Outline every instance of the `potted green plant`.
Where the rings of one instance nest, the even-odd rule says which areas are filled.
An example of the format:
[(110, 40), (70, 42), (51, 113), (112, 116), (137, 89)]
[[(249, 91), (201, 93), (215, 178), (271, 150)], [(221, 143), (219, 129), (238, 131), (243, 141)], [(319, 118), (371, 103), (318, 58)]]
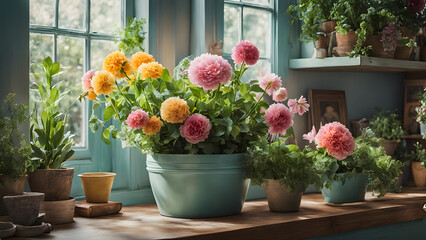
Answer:
[(412, 54), (415, 47), (417, 47), (417, 43), (412, 39), (411, 39), (408, 37), (401, 36), (402, 38), (398, 40), (398, 45), (395, 50), (394, 58), (396, 59), (403, 60), (410, 60), (413, 54)]
[(128, 18), (128, 23), (126, 27), (122, 28), (118, 27), (114, 33), (114, 35), (119, 39), (114, 42), (119, 42), (118, 49), (126, 54), (128, 54), (139, 51), (144, 51), (143, 45), (145, 38), (146, 33), (143, 28), (143, 26), (146, 22), (146, 19), (142, 18), (141, 19), (133, 18)]
[(373, 117), (370, 122), (370, 126), (371, 130), (375, 133), (377, 137), (385, 139), (379, 143), (385, 149), (386, 155), (393, 156), (402, 136), (404, 135), (404, 130), (402, 129), (402, 125), (400, 116), (395, 112), (388, 110), (379, 110)]
[(30, 132), (30, 137), (32, 152), (32, 162), (36, 170), (29, 174), (29, 184), (31, 191), (45, 193), (45, 201), (60, 201), (69, 199), (74, 170), (73, 168), (64, 168), (63, 164), (72, 156), (74, 152), (71, 148), (73, 143), (73, 136), (69, 131), (65, 132), (66, 117), (59, 111), (59, 105), (61, 100), (68, 92), (60, 92), (58, 88), (58, 84), (53, 84), (52, 78), (60, 72), (60, 63), (53, 63), (49, 56), (43, 62), (42, 66), (45, 74), (45, 79), (38, 84), (32, 85), (38, 90), (41, 112), (38, 112), (36, 107), (31, 119)]
[(29, 144), (19, 132), (19, 126), (24, 123), (28, 123), (28, 118), (26, 114), (27, 106), (14, 103), (15, 94), (9, 93), (0, 106), (0, 216), (7, 215), (7, 211), (3, 202), (3, 196), (18, 195), (23, 194), (27, 178), (27, 170), (29, 170), (31, 149)]
[(299, 210), (302, 195), (308, 186), (312, 184), (319, 188), (321, 181), (318, 171), (313, 167), (314, 163), (314, 158), (308, 156), (309, 150), (307, 147), (302, 152), (297, 145), (287, 145), (281, 144), (287, 139), (283, 137), (278, 141), (270, 143), (266, 138), (262, 138), (254, 143), (250, 153), (251, 158), (247, 168), (247, 178), (250, 178), (254, 184), (264, 186), (267, 199), (270, 210), (276, 212), (290, 212)]
[(411, 155), (411, 164), (414, 181), (416, 186), (419, 187), (425, 187), (426, 185), (426, 149), (424, 149), (422, 145), (418, 141), (414, 146), (415, 149), (412, 151)]

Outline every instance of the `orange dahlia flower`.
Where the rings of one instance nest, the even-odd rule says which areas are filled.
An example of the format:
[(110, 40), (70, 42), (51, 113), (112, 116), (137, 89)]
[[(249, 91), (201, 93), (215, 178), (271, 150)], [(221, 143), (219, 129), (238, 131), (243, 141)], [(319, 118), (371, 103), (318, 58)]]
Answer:
[(94, 89), (92, 89), (88, 91), (87, 99), (88, 97), (88, 99), (93, 101), (94, 100), (96, 99), (97, 95), (93, 90)]
[(161, 113), (161, 118), (168, 122), (173, 123), (181, 123), (185, 121), (188, 117), (190, 113), (189, 110), (189, 106), (188, 106), (186, 101), (177, 97), (171, 97), (162, 103), (160, 111)]
[(155, 62), (155, 60), (152, 55), (149, 54), (144, 52), (138, 52), (134, 54), (133, 54), (131, 58), (131, 65), (134, 70), (137, 71), (137, 70), (141, 64), (146, 63)]
[(144, 79), (148, 78), (146, 77), (156, 78), (160, 78), (162, 74), (162, 72), (165, 68), (160, 64), (156, 62), (151, 62), (149, 63), (144, 63), (139, 66), (138, 70), (138, 74), (141, 74), (141, 78)]
[(116, 87), (114, 86), (115, 80), (113, 75), (105, 70), (101, 71), (96, 72), (93, 78), (91, 84), (92, 82), (93, 91), (98, 95), (102, 94), (107, 95), (109, 95)]
[(126, 72), (127, 75), (129, 75), (133, 72), (132, 69), (131, 63), (122, 52), (117, 51), (109, 54), (104, 60), (103, 66), (103, 70), (105, 70), (112, 74), (115, 78), (116, 77), (122, 78), (126, 76), (122, 72), (121, 74), (121, 69)]
[(143, 132), (147, 135), (155, 135), (159, 130), (160, 132), (161, 126), (162, 128), (163, 123), (160, 119), (155, 116), (154, 116), (150, 118), (147, 123), (143, 128)]

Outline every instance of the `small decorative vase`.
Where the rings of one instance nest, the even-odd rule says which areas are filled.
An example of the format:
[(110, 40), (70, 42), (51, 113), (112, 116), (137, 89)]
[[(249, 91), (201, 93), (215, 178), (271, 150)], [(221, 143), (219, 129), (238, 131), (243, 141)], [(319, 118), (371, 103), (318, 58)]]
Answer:
[(386, 153), (386, 155), (393, 156), (395, 153), (397, 147), (399, 143), (399, 140), (385, 140), (379, 143), (379, 145), (383, 147)]
[(91, 173), (84, 173), (78, 175), (81, 179), (87, 203), (107, 203), (109, 198), (113, 183), (116, 173), (106, 172), (93, 172)]
[(364, 201), (368, 182), (368, 176), (361, 174), (356, 175), (349, 173), (340, 173), (339, 176), (349, 175), (345, 180), (344, 184), (339, 181), (335, 181), (331, 184), (331, 188), (322, 188), (321, 191), (324, 198), (327, 203), (348, 203), (353, 202)]
[(245, 174), (246, 154), (240, 154), (190, 155), (179, 154), (157, 154), (153, 155), (147, 155), (147, 168), (152, 190), (161, 215), (173, 217), (186, 218), (206, 218), (232, 215), (240, 213), (244, 203), (250, 181), (251, 180), (245, 179)]
[(26, 192), (21, 195), (9, 196), (5, 196), (3, 199), (6, 206), (8, 210), (10, 219), (14, 224), (25, 225), (25, 226), (32, 225), (37, 221), (39, 214), (40, 205), (41, 201), (45, 198), (43, 193), (31, 192)]
[(29, 184), (31, 191), (36, 192), (40, 192), (45, 193), (45, 201), (53, 201), (68, 200), (70, 196), (71, 187), (73, 178), (74, 170), (73, 168), (68, 168), (66, 169), (38, 169), (31, 173), (29, 173)]
[(298, 191), (290, 192), (289, 191), (286, 185), (280, 185), (279, 180), (268, 179), (264, 185), (266, 196), (270, 210), (274, 212), (292, 212), (299, 211), (301, 200), (303, 193)]
[(0, 192), (0, 216), (8, 215), (8, 213), (5, 204), (4, 206), (3, 197), (5, 196), (22, 195), (25, 189), (25, 185), (28, 177), (27, 175), (24, 175), (16, 177), (12, 177), (8, 175), (0, 174), (0, 185), (1, 183)]
[(424, 168), (421, 166), (421, 162), (416, 161), (412, 161), (411, 164), (414, 181), (416, 186), (419, 187), (425, 187), (426, 185), (426, 168)]

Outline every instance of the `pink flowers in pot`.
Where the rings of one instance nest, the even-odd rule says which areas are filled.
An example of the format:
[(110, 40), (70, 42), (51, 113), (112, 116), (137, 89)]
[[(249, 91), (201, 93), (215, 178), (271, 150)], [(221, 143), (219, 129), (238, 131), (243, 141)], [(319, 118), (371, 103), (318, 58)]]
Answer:
[(210, 120), (206, 117), (200, 114), (194, 114), (189, 117), (186, 120), (183, 125), (180, 126), (180, 135), (184, 138), (189, 142), (193, 144), (196, 144), (203, 141), (208, 138), (208, 136), (212, 127)]
[(137, 110), (132, 112), (131, 112), (128, 116), (126, 120), (126, 124), (130, 127), (134, 129), (139, 129), (143, 128), (148, 122), (149, 118), (149, 114), (142, 110)]
[(390, 52), (395, 51), (396, 48), (398, 43), (398, 32), (394, 23), (392, 21), (388, 26), (384, 27), (382, 31), (380, 36), (381, 36), (380, 42), (382, 43), (384, 50)]
[(208, 90), (215, 89), (221, 84), (225, 84), (231, 79), (232, 75), (232, 68), (228, 62), (220, 56), (208, 54), (202, 54), (202, 55), (194, 59), (191, 63), (188, 69), (188, 76), (190, 80), (193, 84), (203, 88), (204, 90)]
[(242, 64), (243, 62), (248, 65), (254, 65), (259, 59), (259, 51), (257, 47), (250, 41), (246, 40), (243, 40), (233, 48), (232, 58), (236, 64)]
[(276, 104), (273, 104), (269, 106), (265, 113), (265, 120), (270, 129), (268, 131), (271, 135), (276, 134), (280, 134), (285, 135), (286, 131), (293, 125), (293, 118), (294, 116), (286, 106), (280, 103)]

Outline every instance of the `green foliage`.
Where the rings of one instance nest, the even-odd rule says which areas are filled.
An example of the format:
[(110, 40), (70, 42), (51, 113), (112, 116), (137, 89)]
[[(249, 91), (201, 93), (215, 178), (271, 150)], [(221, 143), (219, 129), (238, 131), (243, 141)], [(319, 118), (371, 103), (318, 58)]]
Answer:
[(362, 21), (362, 14), (366, 13), (369, 5), (369, 0), (338, 0), (333, 9), (331, 15), (337, 22), (336, 30), (338, 33), (345, 34), (349, 31), (356, 31), (360, 26)]
[(402, 128), (402, 124), (400, 116), (396, 113), (388, 110), (379, 110), (373, 117), (369, 125), (371, 129), (378, 137), (383, 138), (387, 140), (396, 140), (401, 138), (405, 134)]
[(294, 191), (303, 192), (311, 184), (312, 184), (319, 188), (321, 185), (321, 181), (319, 171), (313, 168), (314, 163), (314, 159), (310, 153), (310, 149), (306, 148), (302, 151), (295, 145), (281, 145), (281, 141), (270, 143), (264, 138), (262, 138), (255, 142), (249, 152), (251, 159), (248, 163), (246, 177), (251, 179), (254, 184), (259, 185), (263, 184), (266, 179), (275, 179), (280, 181), (280, 184), (284, 184), (288, 187), (290, 191)]
[(421, 124), (426, 124), (426, 91), (422, 91), (424, 92), (419, 93), (420, 97), (420, 101), (421, 105), (420, 107), (416, 107), (417, 117), (417, 122), (419, 122)]
[[(28, 107), (25, 105), (14, 104), (15, 94), (11, 93), (6, 96), (6, 97), (0, 107), (0, 174), (3, 174), (15, 177), (25, 174), (30, 164), (30, 159), (31, 149), (29, 143), (25, 141), (23, 135), (19, 135), (18, 128), (20, 124), (28, 123), (28, 118), (26, 114)], [(5, 107), (5, 109), (1, 108)]]
[(63, 167), (63, 163), (71, 157), (74, 152), (71, 148), (73, 143), (73, 135), (69, 132), (65, 133), (66, 113), (65, 116), (59, 111), (59, 106), (61, 99), (65, 97), (70, 91), (61, 92), (57, 89), (62, 82), (52, 85), (52, 80), (54, 76), (60, 73), (60, 63), (56, 62), (54, 64), (49, 56), (43, 62), (43, 69), (45, 73), (45, 80), (37, 84), (33, 84), (32, 88), (38, 89), (42, 111), (40, 114), (35, 110), (31, 117), (30, 137), (32, 152), (33, 167), (43, 169), (58, 169)]
[(146, 32), (144, 31), (143, 26), (146, 22), (146, 19), (142, 18), (139, 20), (135, 18), (128, 18), (128, 26), (124, 28), (117, 28), (114, 34), (116, 36), (119, 38), (119, 47), (118, 45), (119, 50), (127, 54), (138, 51), (144, 52), (143, 44), (145, 39)]
[(396, 188), (397, 186), (397, 180), (401, 172), (402, 163), (387, 156), (383, 148), (384, 147), (376, 147), (378, 143), (379, 139), (375, 137), (373, 132), (369, 129), (365, 129), (362, 135), (356, 139), (356, 146), (353, 154), (349, 156), (345, 159), (340, 161), (329, 155), (323, 147), (312, 153), (315, 158), (315, 168), (322, 173), (322, 179), (325, 187), (330, 188), (332, 182), (335, 181), (345, 182), (347, 175), (341, 176), (337, 176), (336, 174), (341, 173), (366, 174), (369, 178), (368, 186), (372, 189), (373, 193), (379, 192), (378, 198), (384, 196), (387, 192)]
[(413, 161), (421, 162), (421, 166), (424, 168), (426, 168), (426, 149), (423, 148), (423, 145), (418, 142), (414, 144), (415, 150), (414, 149), (411, 153), (410, 159)]
[(414, 12), (406, 7), (406, 0), (382, 0), (377, 2), (385, 9), (387, 9), (395, 16), (397, 16), (398, 20), (398, 21), (401, 25), (401, 27), (405, 27), (409, 29), (412, 33), (417, 33), (421, 27), (425, 26), (426, 20), (426, 16), (424, 12), (419, 14), (415, 12)]

